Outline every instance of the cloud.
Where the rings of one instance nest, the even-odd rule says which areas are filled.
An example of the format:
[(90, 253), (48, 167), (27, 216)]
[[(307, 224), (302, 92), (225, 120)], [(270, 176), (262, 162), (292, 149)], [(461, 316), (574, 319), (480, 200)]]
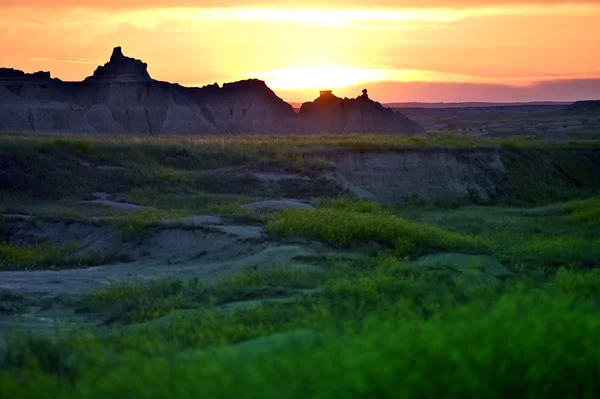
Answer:
[(297, 2), (230, 0), (224, 2), (183, 0), (170, 1), (158, 0), (131, 1), (69, 0), (1, 0), (0, 10), (5, 9), (4, 14), (0, 13), (0, 20), (20, 24), (61, 28), (88, 26), (94, 25), (95, 29), (114, 30), (120, 25), (125, 24), (145, 29), (160, 29), (165, 26), (179, 26), (178, 30), (185, 30), (196, 25), (223, 21), (252, 23), (293, 24), (314, 27), (336, 27), (350, 29), (377, 30), (443, 30), (460, 21), (485, 17), (511, 16), (516, 17), (539, 17), (600, 16), (600, 5), (597, 0), (543, 0), (516, 1), (486, 0), (455, 0), (450, 8), (446, 0), (376, 0), (367, 7), (356, 0), (345, 1), (333, 0), (328, 2), (305, 0), (300, 7)]
[[(218, 8), (241, 7), (262, 8), (266, 7), (273, 8), (279, 8), (298, 7), (298, 2), (294, 0), (178, 0), (130, 0), (126, 1), (118, 0), (3, 0), (0, 8), (16, 6), (22, 7), (61, 8), (93, 8), (114, 10), (119, 9), (138, 9), (191, 7), (192, 8)], [(570, 5), (581, 4), (596, 5), (598, 0), (451, 0), (371, 0), (366, 8), (364, 0), (303, 0), (302, 7), (309, 8), (313, 7), (322, 8), (359, 8), (363, 9), (384, 8), (468, 8), (507, 7), (527, 5), (533, 5), (542, 7), (557, 5)]]
[(89, 64), (100, 65), (102, 62), (99, 60), (81, 58), (67, 57), (62, 58), (40, 57), (32, 58), (27, 60), (30, 62), (57, 62), (76, 63)]
[[(302, 3), (302, 7), (283, 7), (280, 2), (267, 3), (259, 6), (255, 3), (240, 1), (231, 1), (232, 6), (237, 3), (238, 7), (226, 8), (227, 4), (219, 3), (217, 7), (209, 7), (211, 2), (178, 1), (167, 4), (157, 0), (152, 0), (138, 4), (134, 2), (118, 2), (111, 8), (111, 2), (100, 2), (85, 0), (74, 5), (68, 0), (60, 0), (56, 2), (48, 2), (36, 9), (37, 18), (30, 19), (31, 10), (26, 5), (33, 5), (37, 0), (19, 0), (18, 7), (8, 10), (2, 19), (20, 20), (23, 24), (67, 27), (93, 24), (100, 25), (113, 29), (121, 23), (146, 29), (157, 29), (164, 25), (194, 26), (193, 24), (221, 21), (270, 23), (277, 24), (287, 24), (291, 23), (316, 27), (338, 27), (351, 29), (388, 30), (446, 30), (450, 24), (468, 19), (504, 16), (523, 17), (550, 16), (559, 17), (600, 15), (600, 4), (578, 0), (567, 4), (563, 1), (537, 2), (516, 4), (491, 0), (483, 2), (458, 2), (473, 6), (462, 8), (458, 7), (448, 8), (447, 2), (443, 8), (432, 7), (412, 8), (410, 1), (382, 1), (381, 8), (371, 5), (367, 8), (347, 3), (342, 7), (327, 8), (323, 6), (313, 6), (310, 1)], [(84, 7), (95, 7), (96, 11), (92, 12)], [(128, 3), (122, 8), (120, 3)]]
[(296, 89), (342, 88), (356, 84), (382, 82), (438, 82), (484, 84), (499, 84), (504, 86), (523, 87), (535, 87), (540, 82), (552, 80), (567, 80), (600, 78), (600, 73), (594, 74), (539, 74), (531, 76), (519, 76), (513, 77), (491, 76), (485, 77), (481, 76), (430, 70), (400, 69), (393, 68), (361, 67), (343, 66), (288, 68), (273, 69), (263, 72), (246, 72), (240, 73), (240, 77), (257, 77), (266, 81), (269, 86), (275, 89), (291, 90)]
[[(571, 101), (597, 99), (600, 91), (600, 79), (581, 79), (569, 80), (542, 81), (527, 87), (517, 87), (499, 84), (447, 83), (443, 82), (421, 83), (411, 83), (405, 84), (391, 83), (380, 87), (382, 97), (385, 93), (389, 99), (398, 98), (394, 93), (400, 94), (402, 89), (413, 94), (420, 101), (443, 101), (448, 102), (455, 101), (459, 98), (463, 101), (486, 101), (501, 102), (524, 101)], [(378, 88), (373, 90), (377, 92)]]

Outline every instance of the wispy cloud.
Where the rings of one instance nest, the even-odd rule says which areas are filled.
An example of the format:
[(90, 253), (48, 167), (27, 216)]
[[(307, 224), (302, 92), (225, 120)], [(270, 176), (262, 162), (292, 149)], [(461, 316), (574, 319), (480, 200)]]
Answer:
[(240, 76), (255, 76), (265, 80), (272, 88), (285, 90), (331, 88), (335, 89), (363, 83), (386, 82), (408, 82), (419, 83), (436, 82), (484, 84), (498, 84), (515, 87), (530, 87), (535, 85), (539, 82), (555, 79), (566, 80), (600, 78), (600, 74), (558, 74), (509, 77), (487, 76), (481, 76), (430, 70), (400, 69), (385, 67), (363, 67), (335, 66), (317, 67), (282, 68), (258, 72), (248, 72), (240, 73)]
[(455, 22), (471, 18), (494, 16), (581, 16), (600, 15), (600, 4), (560, 4), (552, 6), (532, 5), (484, 7), (477, 7), (461, 9), (451, 8), (428, 8), (418, 9), (386, 8), (347, 8), (343, 9), (329, 8), (214, 8), (172, 8), (139, 10), (122, 13), (116, 16), (121, 22), (149, 28), (172, 21), (230, 20), (248, 22), (257, 21), (279, 23), (295, 23), (307, 25), (351, 27), (384, 28), (394, 29), (411, 28), (410, 23), (429, 24), (428, 26), (439, 29), (443, 24)]
[(91, 64), (95, 64), (97, 65), (103, 62), (98, 60), (82, 58), (68, 57), (59, 58), (45, 57), (36, 57), (28, 59), (29, 62), (59, 62), (72, 63)]
[[(82, 2), (51, 2), (57, 6), (36, 9), (37, 18), (30, 18), (31, 11), (27, 6), (36, 2), (32, 0), (21, 2), (14, 2), (14, 8), (0, 15), (0, 22), (6, 18), (23, 24), (67, 28), (76, 28), (93, 25), (96, 29), (113, 30), (123, 24), (145, 29), (155, 29), (165, 26), (173, 27), (179, 25), (178, 29), (185, 30), (194, 24), (220, 21), (273, 23), (274, 24), (296, 24), (308, 26), (336, 27), (352, 29), (391, 30), (440, 30), (447, 29), (449, 25), (465, 20), (485, 17), (512, 16), (524, 17), (531, 16), (600, 16), (600, 3), (594, 2), (536, 1), (524, 4), (498, 1), (465, 1), (463, 6), (453, 4), (452, 8), (447, 6), (447, 2), (436, 2), (437, 6), (424, 6), (420, 8), (411, 8), (404, 1), (390, 1), (359, 7), (351, 2), (344, 8), (333, 5), (318, 7), (311, 7), (309, 2), (300, 7), (296, 5), (285, 7), (274, 1), (272, 6), (256, 6), (251, 2), (228, 2), (229, 7), (220, 6), (210, 7), (207, 2), (155, 2), (157, 7), (147, 7), (140, 4), (136, 7), (113, 10), (94, 1)], [(99, 7), (92, 14), (85, 6)], [(2, 0), (1, 9), (12, 3)], [(73, 6), (67, 10), (60, 8), (60, 4)]]
[[(183, 8), (187, 7), (202, 8), (240, 8), (259, 7), (282, 8), (297, 7), (298, 0), (165, 0), (53, 0), (2, 0), (0, 7), (28, 7), (61, 9), (68, 8), (91, 8), (113, 10), (127, 10), (161, 8)], [(590, 5), (597, 4), (597, 0), (452, 0), (452, 7), (458, 9), (484, 7), (502, 7), (528, 5), (544, 7), (558, 5), (566, 5), (571, 6), (581, 4), (586, 4)], [(448, 7), (448, 0), (369, 0), (369, 8), (416, 8), (423, 9)], [(303, 0), (303, 5), (307, 7), (330, 8), (364, 8), (365, 0)]]

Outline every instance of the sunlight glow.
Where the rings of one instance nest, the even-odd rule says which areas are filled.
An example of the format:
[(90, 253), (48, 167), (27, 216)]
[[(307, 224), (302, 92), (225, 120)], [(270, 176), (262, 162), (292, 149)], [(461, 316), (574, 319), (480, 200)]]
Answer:
[(250, 72), (246, 74), (264, 79), (269, 86), (276, 89), (292, 90), (309, 89), (335, 89), (370, 82), (431, 82), (440, 80), (458, 82), (472, 82), (478, 80), (477, 78), (455, 74), (448, 74), (429, 71), (402, 69), (386, 69), (360, 68), (337, 66), (290, 68), (275, 69), (264, 72)]
[[(0, 6), (0, 40), (1, 66), (13, 67), (27, 72), (46, 71), (63, 80), (83, 80), (106, 61), (114, 46), (122, 46), (125, 55), (146, 61), (151, 76), (158, 80), (174, 82), (187, 86), (201, 86), (253, 78), (262, 79), (279, 94), (294, 98), (312, 99), (316, 90), (332, 89), (341, 95), (354, 96), (356, 91), (365, 88), (382, 99), (416, 98), (421, 91), (433, 98), (445, 96), (457, 87), (465, 87), (483, 98), (503, 98), (511, 93), (526, 93), (544, 89), (543, 96), (550, 96), (566, 87), (573, 93), (589, 93), (592, 82), (600, 79), (599, 30), (595, 29), (600, 16), (600, 1), (505, 2), (501, 1), (469, 2), (470, 6), (451, 8), (438, 1), (440, 8), (401, 8), (402, 2), (383, 1), (380, 8), (357, 2), (320, 7), (321, 2), (295, 3), (298, 7), (288, 7), (276, 1), (252, 2), (237, 0), (215, 3), (215, 8), (203, 6), (201, 1), (167, 2), (163, 0), (132, 0), (127, 6), (90, 9), (83, 5), (64, 7), (57, 6), (31, 7), (28, 2), (44, 0), (8, 0), (14, 7)], [(63, 4), (75, 4), (78, 0), (55, 0)], [(88, 3), (102, 0), (84, 0)]]
[(310, 67), (306, 68), (286, 68), (270, 70), (265, 72), (254, 72), (253, 75), (265, 80), (269, 86), (278, 89), (314, 89), (327, 88), (334, 89), (365, 82), (385, 80), (386, 71), (374, 69), (366, 69), (342, 67)]
[[(424, 83), (429, 82), (467, 83), (477, 83), (481, 84), (498, 83), (514, 87), (529, 87), (547, 78), (543, 76), (503, 77), (494, 76), (490, 77), (485, 77), (433, 71), (405, 69), (381, 68), (364, 68), (337, 66), (321, 66), (317, 67), (307, 67), (274, 69), (262, 72), (245, 72), (239, 76), (254, 76), (264, 80), (270, 88), (282, 90), (337, 89), (362, 84), (384, 82)], [(560, 79), (587, 79), (596, 78), (598, 75), (563, 75)]]
[(281, 23), (297, 23), (307, 25), (351, 27), (361, 28), (366, 26), (375, 27), (372, 23), (385, 23), (388, 28), (398, 27), (405, 23), (442, 24), (451, 23), (470, 18), (490, 16), (516, 15), (520, 16), (533, 15), (569, 15), (573, 16), (582, 15), (600, 15), (600, 6), (588, 4), (571, 4), (569, 5), (537, 6), (531, 5), (496, 7), (486, 7), (459, 9), (447, 8), (401, 9), (339, 9), (315, 8), (171, 8), (139, 10), (123, 13), (114, 16), (121, 23), (126, 23), (146, 28), (155, 27), (168, 21), (234, 20), (249, 22), (257, 21)]

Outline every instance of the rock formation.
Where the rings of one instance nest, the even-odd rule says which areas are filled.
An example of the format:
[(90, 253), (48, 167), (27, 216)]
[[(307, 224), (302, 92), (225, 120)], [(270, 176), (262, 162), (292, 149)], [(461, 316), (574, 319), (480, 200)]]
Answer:
[(291, 106), (280, 98), (260, 80), (249, 80), (226, 84), (220, 87), (216, 84), (200, 88), (189, 88), (152, 79), (143, 61), (124, 56), (121, 47), (116, 47), (109, 62), (97, 68), (93, 75), (80, 82), (66, 82), (51, 78), (50, 72), (25, 73), (14, 69), (0, 68), (0, 131), (14, 132), (106, 133), (169, 134), (254, 134), (343, 133), (354, 132), (407, 134), (423, 132), (414, 122), (365, 98), (349, 101), (345, 112), (334, 112), (328, 98), (306, 105), (301, 115), (296, 114)]
[(123, 56), (121, 47), (117, 47), (113, 51), (110, 61), (103, 66), (99, 66), (91, 77), (86, 78), (83, 82), (147, 82), (151, 80), (151, 78), (147, 71), (147, 64), (139, 60)]
[(330, 91), (322, 91), (319, 97), (313, 102), (304, 103), (299, 111), (299, 115), (317, 129), (317, 133), (347, 134), (356, 133), (415, 134), (424, 134), (424, 130), (420, 125), (401, 114), (383, 106), (377, 102), (370, 100), (366, 88), (357, 99), (343, 99), (336, 96)]

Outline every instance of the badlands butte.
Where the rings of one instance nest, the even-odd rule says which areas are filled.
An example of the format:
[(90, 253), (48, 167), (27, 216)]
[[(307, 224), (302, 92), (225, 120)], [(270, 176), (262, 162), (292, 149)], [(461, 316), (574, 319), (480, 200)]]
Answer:
[(122, 133), (145, 134), (300, 134), (315, 133), (344, 134), (350, 133), (421, 134), (426, 132), (420, 125), (401, 114), (372, 101), (364, 94), (355, 99), (341, 99), (326, 91), (314, 102), (304, 104), (299, 113), (279, 97), (262, 81), (254, 79), (225, 84), (221, 87), (216, 84), (200, 88), (187, 88), (180, 85), (153, 80), (148, 72), (146, 63), (123, 55), (121, 48), (116, 47), (109, 62), (97, 68), (93, 75), (80, 82), (64, 82), (51, 76), (49, 72), (26, 73), (8, 68), (0, 68), (0, 132), (27, 132), (94, 133), (109, 134)]

